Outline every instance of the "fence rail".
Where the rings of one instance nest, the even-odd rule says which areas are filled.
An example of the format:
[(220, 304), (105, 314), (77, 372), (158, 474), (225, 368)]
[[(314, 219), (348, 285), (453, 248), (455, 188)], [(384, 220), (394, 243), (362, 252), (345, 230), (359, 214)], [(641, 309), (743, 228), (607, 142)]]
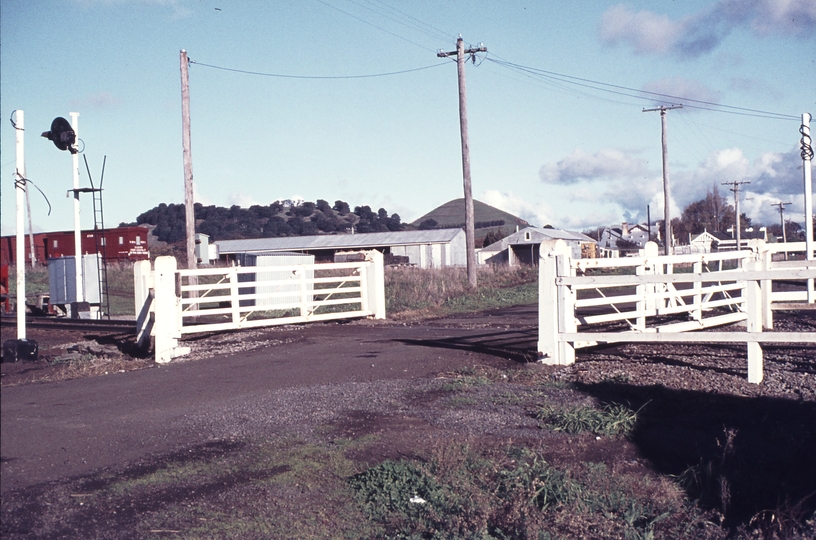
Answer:
[(383, 255), (376, 251), (363, 252), (360, 262), (217, 268), (178, 271), (174, 257), (156, 258), (155, 269), (151, 270), (149, 262), (137, 263), (134, 272), (137, 313), (140, 313), (137, 332), (141, 343), (152, 334), (155, 338), (156, 362), (169, 362), (172, 358), (188, 353), (189, 349), (178, 346), (178, 339), (184, 334), (241, 329), (361, 317), (385, 318)]
[[(757, 383), (762, 381), (762, 351), (760, 343), (816, 343), (815, 333), (771, 333), (762, 331), (773, 327), (772, 309), (800, 309), (804, 304), (788, 304), (792, 301), (810, 302), (804, 306), (813, 307), (813, 280), (816, 275), (816, 260), (774, 261), (773, 254), (784, 250), (753, 240), (750, 249), (734, 252), (658, 256), (655, 243), (648, 243), (641, 256), (621, 259), (572, 259), (568, 247), (561, 241), (549, 241), (541, 245), (539, 293), (539, 355), (544, 363), (564, 365), (575, 362), (575, 349), (605, 342), (745, 342), (748, 349), (748, 380)], [(688, 332), (721, 326), (744, 321), (746, 332), (712, 332), (684, 334)], [(774, 283), (799, 288), (792, 291), (774, 290)]]

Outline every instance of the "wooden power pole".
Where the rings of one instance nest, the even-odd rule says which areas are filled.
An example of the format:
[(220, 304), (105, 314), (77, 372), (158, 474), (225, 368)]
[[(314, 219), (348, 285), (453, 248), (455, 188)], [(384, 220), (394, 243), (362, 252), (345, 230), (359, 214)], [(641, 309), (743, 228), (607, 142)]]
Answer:
[(660, 111), (661, 121), (662, 162), (664, 197), (664, 227), (665, 231), (664, 244), (664, 255), (671, 255), (671, 244), (672, 238), (671, 233), (670, 198), (670, 190), (667, 145), (667, 130), (666, 111), (674, 109), (682, 108), (682, 105), (673, 105), (669, 107), (661, 106), (657, 108), (647, 109), (643, 109), (643, 112), (647, 112)]
[(193, 181), (191, 150), (190, 109), (189, 95), (188, 60), (186, 50), (180, 50), (182, 109), (182, 131), (185, 201), (186, 244), (187, 250), (187, 269), (197, 269), (197, 260), (195, 254), (195, 227)]
[(747, 181), (740, 182), (735, 180), (731, 182), (724, 182), (723, 185), (728, 185), (733, 186), (729, 189), (734, 193), (735, 207), (736, 247), (737, 252), (741, 249), (741, 229), (740, 206), (740, 198), (739, 194), (740, 190), (740, 185), (745, 184), (751, 184)]
[(466, 54), (475, 59), (475, 53), (488, 51), (485, 46), (465, 49), (461, 35), (457, 38), (456, 51), (448, 52), (438, 51), (437, 57), (447, 57), (456, 55), (458, 80), (460, 128), (462, 155), (464, 194), (466, 213), (465, 227), (467, 258), (467, 270), (469, 286), (475, 289), (477, 285), (475, 248), (475, 225), (471, 181), (467, 118), (467, 109), (465, 75), (464, 67)]

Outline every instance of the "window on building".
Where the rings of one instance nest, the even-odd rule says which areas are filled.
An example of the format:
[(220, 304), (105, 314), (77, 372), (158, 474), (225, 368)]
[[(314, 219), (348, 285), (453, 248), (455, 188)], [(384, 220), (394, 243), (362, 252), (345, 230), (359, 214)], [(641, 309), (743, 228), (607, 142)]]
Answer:
[(531, 234), (528, 230), (524, 235), (524, 240), (527, 241), (531, 240)]
[(135, 238), (135, 244), (137, 245), (141, 245), (141, 240), (139, 235), (138, 234)]
[(54, 239), (56, 240), (53, 240), (53, 248), (57, 248), (58, 246), (58, 240)]
[(120, 236), (119, 239), (119, 245), (123, 245), (124, 243), (124, 237)]
[(106, 244), (106, 239), (105, 237), (101, 237), (100, 240), (100, 245), (105, 246)]

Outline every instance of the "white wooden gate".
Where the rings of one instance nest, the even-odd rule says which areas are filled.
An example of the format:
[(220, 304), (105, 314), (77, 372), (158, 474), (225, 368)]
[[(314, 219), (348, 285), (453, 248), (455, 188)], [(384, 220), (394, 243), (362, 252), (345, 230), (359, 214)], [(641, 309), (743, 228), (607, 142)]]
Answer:
[[(539, 330), (538, 353), (543, 363), (567, 366), (575, 362), (575, 348), (611, 342), (746, 342), (748, 350), (748, 380), (758, 384), (762, 379), (762, 342), (816, 343), (816, 333), (762, 332), (772, 328), (772, 308), (784, 307), (783, 302), (791, 299), (812, 301), (813, 279), (816, 275), (816, 260), (773, 262), (771, 250), (762, 242), (756, 242), (749, 251), (669, 256), (658, 256), (656, 244), (649, 242), (641, 257), (613, 259), (572, 259), (567, 245), (559, 240), (541, 244), (539, 295)], [(773, 280), (797, 280), (807, 283), (806, 290), (790, 294), (773, 292)], [(684, 333), (742, 321), (746, 322), (746, 332), (724, 332)], [(625, 328), (601, 331), (578, 331), (602, 323), (621, 323)], [(677, 321), (677, 315), (685, 314), (687, 320)]]
[(383, 255), (375, 250), (360, 253), (360, 261), (355, 262), (275, 266), (272, 272), (269, 267), (242, 267), (208, 268), (193, 270), (178, 270), (174, 257), (158, 257), (151, 271), (149, 260), (136, 263), (134, 271), (138, 340), (142, 344), (154, 335), (156, 362), (163, 363), (189, 352), (189, 348), (177, 346), (182, 334), (229, 330), (360, 317), (385, 318)]

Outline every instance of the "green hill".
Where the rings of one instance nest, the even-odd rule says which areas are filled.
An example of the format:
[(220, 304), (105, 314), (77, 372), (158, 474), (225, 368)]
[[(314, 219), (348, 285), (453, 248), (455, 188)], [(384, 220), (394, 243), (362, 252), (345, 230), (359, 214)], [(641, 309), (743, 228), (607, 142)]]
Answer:
[[(490, 232), (499, 232), (504, 236), (515, 231), (517, 226), (523, 228), (531, 225), (528, 222), (514, 215), (474, 199), (475, 238), (477, 243)], [(448, 228), (465, 227), (465, 204), (464, 197), (447, 202), (415, 220), (409, 225), (419, 228)]]

